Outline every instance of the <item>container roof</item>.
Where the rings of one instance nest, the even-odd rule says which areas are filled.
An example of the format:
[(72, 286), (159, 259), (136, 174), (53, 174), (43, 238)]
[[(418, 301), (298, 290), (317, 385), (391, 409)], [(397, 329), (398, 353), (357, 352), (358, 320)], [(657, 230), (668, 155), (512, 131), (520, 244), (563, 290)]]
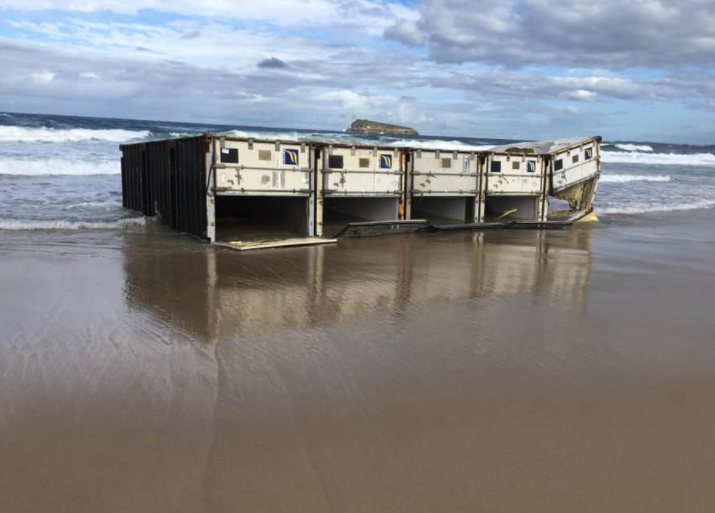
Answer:
[(565, 138), (541, 141), (536, 141), (512, 143), (491, 148), (489, 152), (505, 152), (510, 149), (514, 148), (525, 149), (531, 149), (536, 154), (550, 154), (566, 148), (589, 143), (599, 137), (576, 137), (574, 138)]

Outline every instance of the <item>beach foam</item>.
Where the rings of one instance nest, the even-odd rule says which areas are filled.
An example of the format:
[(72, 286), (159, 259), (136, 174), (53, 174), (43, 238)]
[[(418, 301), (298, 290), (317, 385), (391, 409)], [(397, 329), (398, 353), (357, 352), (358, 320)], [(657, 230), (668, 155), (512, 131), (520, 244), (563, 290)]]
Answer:
[(715, 155), (711, 153), (677, 154), (673, 153), (663, 154), (665, 153), (622, 152), (602, 151), (602, 161), (608, 163), (623, 163), (649, 165), (704, 166), (715, 166)]
[(641, 175), (613, 175), (603, 174), (600, 179), (600, 182), (605, 183), (618, 183), (641, 182), (671, 182), (671, 176), (661, 176), (653, 175), (655, 176)]
[(133, 217), (112, 221), (101, 222), (93, 221), (48, 220), (30, 220), (8, 219), (0, 219), (0, 230), (7, 230), (11, 231), (20, 230), (65, 230), (118, 229), (128, 227), (145, 225), (146, 221), (144, 217)]
[(58, 143), (88, 141), (93, 140), (120, 143), (144, 139), (151, 137), (151, 132), (146, 130), (142, 131), (136, 131), (120, 129), (84, 129), (78, 128), (68, 129), (36, 128), (12, 126), (0, 126), (0, 142), (29, 142)]
[(50, 159), (41, 160), (7, 159), (0, 159), (0, 175), (33, 176), (41, 176), (60, 175), (64, 176), (113, 175), (121, 174), (121, 166), (119, 160), (102, 161), (90, 161), (55, 159)]

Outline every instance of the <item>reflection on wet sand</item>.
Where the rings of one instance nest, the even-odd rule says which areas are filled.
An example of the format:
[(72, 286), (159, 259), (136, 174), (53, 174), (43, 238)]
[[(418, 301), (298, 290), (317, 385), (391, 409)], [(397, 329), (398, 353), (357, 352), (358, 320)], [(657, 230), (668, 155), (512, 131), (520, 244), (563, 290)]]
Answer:
[(708, 443), (715, 428), (712, 292), (715, 279), (707, 264), (715, 258), (710, 218), (704, 222), (684, 266), (681, 247), (632, 232), (602, 229), (564, 232), (468, 233), (346, 241), (331, 247), (302, 248), (241, 254), (209, 247), (172, 235), (117, 234), (73, 235), (0, 235), (0, 511), (35, 513), (60, 510), (81, 513), (377, 512), (550, 511), (668, 513), (675, 511), (712, 511), (715, 452)]
[(412, 304), (443, 302), (459, 299), (487, 299), (502, 296), (524, 296), (543, 301), (565, 313), (582, 308), (586, 301), (591, 270), (590, 230), (573, 230), (555, 235), (536, 231), (504, 234), (500, 232), (452, 234), (445, 236), (404, 236), (341, 242), (339, 252), (335, 247), (323, 246), (240, 255), (227, 251), (206, 250), (177, 259), (174, 255), (126, 253), (124, 259), (126, 304), (131, 309), (155, 314), (162, 322), (175, 323), (207, 339), (231, 336), (254, 336), (282, 330), (356, 322), (369, 313), (395, 313)]

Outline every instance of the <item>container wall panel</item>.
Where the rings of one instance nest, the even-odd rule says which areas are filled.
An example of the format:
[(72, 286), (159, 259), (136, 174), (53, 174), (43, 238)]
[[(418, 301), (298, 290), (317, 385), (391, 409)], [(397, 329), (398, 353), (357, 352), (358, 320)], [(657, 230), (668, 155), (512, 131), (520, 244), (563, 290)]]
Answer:
[(322, 171), (323, 181), (322, 185), (324, 195), (347, 196), (401, 196), (403, 189), (403, 176), (404, 168), (402, 160), (403, 150), (357, 147), (325, 147), (321, 152), (321, 156), (318, 164)]
[(545, 173), (542, 157), (537, 155), (503, 154), (495, 153), (488, 156), (485, 169), (486, 183), (485, 191), (489, 195), (505, 194), (510, 195), (539, 195), (545, 192)]
[(474, 196), (478, 194), (479, 178), (478, 159), (475, 152), (449, 152), (433, 150), (416, 150), (412, 156), (412, 195), (417, 196), (427, 195), (444, 196)]

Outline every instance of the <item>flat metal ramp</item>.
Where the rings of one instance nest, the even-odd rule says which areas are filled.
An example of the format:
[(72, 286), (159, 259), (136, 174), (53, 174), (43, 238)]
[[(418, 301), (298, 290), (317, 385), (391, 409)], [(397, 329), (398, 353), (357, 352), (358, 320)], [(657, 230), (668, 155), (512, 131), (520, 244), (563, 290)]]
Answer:
[(429, 223), (425, 220), (394, 220), (390, 221), (377, 221), (349, 223), (333, 235), (333, 239), (356, 238), (360, 238), (387, 235), (411, 233), (426, 229)]
[(573, 223), (569, 221), (515, 221), (504, 227), (511, 229), (538, 229), (542, 230), (557, 229), (564, 229), (573, 225)]
[(511, 223), (504, 223), (492, 222), (490, 223), (467, 223), (451, 224), (431, 225), (427, 227), (426, 231), (431, 232), (444, 232), (459, 231), (482, 230), (486, 230), (503, 229), (508, 228)]
[(442, 225), (431, 225), (426, 228), (427, 232), (473, 231), (508, 229), (563, 229), (570, 226), (574, 223), (570, 221), (512, 221), (503, 223), (497, 222), (475, 223), (469, 223)]
[(293, 247), (320, 245), (336, 243), (338, 239), (327, 239), (311, 237), (309, 238), (299, 238), (269, 241), (236, 241), (216, 242), (215, 245), (238, 251), (244, 251)]

